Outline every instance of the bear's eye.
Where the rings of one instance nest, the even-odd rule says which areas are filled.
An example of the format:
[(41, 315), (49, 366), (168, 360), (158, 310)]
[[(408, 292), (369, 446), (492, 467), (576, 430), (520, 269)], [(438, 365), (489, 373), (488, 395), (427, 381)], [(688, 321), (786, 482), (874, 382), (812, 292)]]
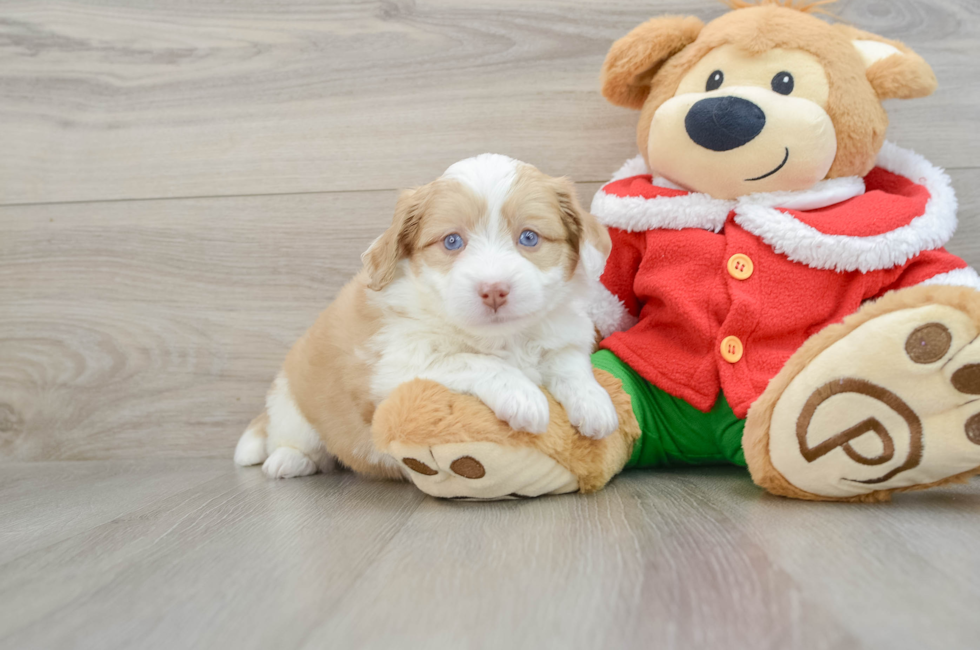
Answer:
[(789, 95), (793, 92), (795, 83), (792, 74), (785, 71), (783, 71), (776, 74), (771, 81), (772, 90), (777, 93), (784, 95)]
[(720, 70), (715, 70), (710, 76), (706, 84), (706, 91), (710, 92), (719, 88), (722, 84), (724, 80), (724, 73)]

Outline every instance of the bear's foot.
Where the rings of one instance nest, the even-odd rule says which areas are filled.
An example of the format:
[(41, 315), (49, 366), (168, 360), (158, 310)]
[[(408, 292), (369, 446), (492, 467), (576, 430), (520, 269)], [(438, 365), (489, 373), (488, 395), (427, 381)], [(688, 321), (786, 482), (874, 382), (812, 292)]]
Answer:
[(980, 294), (969, 289), (946, 287), (919, 287), (887, 295), (838, 325), (817, 334), (790, 360), (749, 413), (744, 443), (750, 468), (756, 482), (773, 493), (805, 499), (871, 501), (887, 499), (891, 492), (921, 489), (964, 479), (980, 471), (980, 306)]
[(440, 384), (425, 380), (415, 380), (398, 387), (376, 410), (372, 425), (376, 448), (401, 463), (405, 475), (423, 492), (440, 498), (494, 500), (532, 497), (598, 490), (620, 470), (628, 459), (638, 432), (629, 401), (618, 380), (598, 370), (596, 377), (611, 396), (621, 422), (620, 430), (601, 440), (586, 438), (574, 430), (560, 405), (548, 394), (551, 419), (545, 433), (535, 434), (513, 430), (477, 398), (452, 392)]
[(579, 491), (578, 479), (553, 459), (532, 448), (505, 446), (495, 442), (464, 442), (437, 444), (429, 447), (400, 443), (396, 437), (385, 451), (402, 462), (408, 470), (407, 475), (424, 493), (441, 498), (481, 500), (523, 498)]

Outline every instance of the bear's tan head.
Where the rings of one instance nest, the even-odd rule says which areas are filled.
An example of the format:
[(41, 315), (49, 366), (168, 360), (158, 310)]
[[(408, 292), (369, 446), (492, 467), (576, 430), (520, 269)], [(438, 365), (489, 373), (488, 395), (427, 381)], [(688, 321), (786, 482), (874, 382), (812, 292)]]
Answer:
[(793, 0), (762, 0), (754, 5), (742, 0), (727, 1), (734, 10), (705, 25), (695, 17), (662, 17), (643, 23), (611, 46), (602, 70), (602, 93), (612, 104), (642, 110), (637, 130), (637, 143), (651, 171), (683, 187), (726, 200), (757, 192), (805, 190), (824, 178), (868, 174), (885, 139), (888, 117), (881, 103), (883, 99), (923, 97), (932, 93), (938, 84), (932, 70), (922, 58), (902, 44), (845, 25), (828, 23), (813, 15), (826, 0), (799, 5)]

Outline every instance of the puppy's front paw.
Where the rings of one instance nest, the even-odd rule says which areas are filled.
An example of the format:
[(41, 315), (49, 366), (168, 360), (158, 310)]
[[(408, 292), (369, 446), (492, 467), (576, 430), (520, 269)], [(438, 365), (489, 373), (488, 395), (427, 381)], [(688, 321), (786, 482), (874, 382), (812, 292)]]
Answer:
[(544, 433), (547, 429), (550, 419), (550, 410), (546, 396), (538, 387), (528, 382), (528, 386), (511, 388), (501, 392), (487, 403), (498, 418), (508, 423), (513, 429), (538, 434)]
[(580, 386), (573, 398), (562, 401), (569, 419), (570, 423), (578, 429), (581, 434), (594, 439), (601, 439), (615, 432), (619, 427), (618, 415), (609, 395), (601, 386), (593, 382)]

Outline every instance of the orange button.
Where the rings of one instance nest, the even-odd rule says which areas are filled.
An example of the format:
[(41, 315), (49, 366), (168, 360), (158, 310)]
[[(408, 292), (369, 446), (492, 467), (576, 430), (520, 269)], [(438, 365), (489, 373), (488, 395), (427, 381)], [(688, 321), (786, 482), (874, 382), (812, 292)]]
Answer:
[(740, 339), (734, 336), (728, 336), (721, 342), (721, 355), (723, 359), (730, 363), (736, 363), (743, 357), (744, 347)]
[(732, 277), (738, 280), (744, 280), (750, 277), (754, 270), (754, 265), (751, 259), (746, 255), (739, 253), (730, 257), (727, 264), (727, 270)]

